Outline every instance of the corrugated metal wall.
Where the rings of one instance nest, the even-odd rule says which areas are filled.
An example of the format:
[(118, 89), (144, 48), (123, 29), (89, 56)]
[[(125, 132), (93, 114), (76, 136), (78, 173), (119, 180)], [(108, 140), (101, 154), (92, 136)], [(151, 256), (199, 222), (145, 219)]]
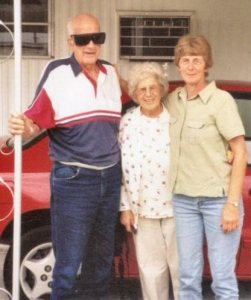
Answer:
[[(113, 63), (118, 63), (121, 73), (126, 77), (127, 71), (130, 66), (129, 61), (119, 61), (118, 56), (118, 21), (117, 17), (119, 11), (144, 11), (148, 12), (161, 11), (194, 11), (195, 15), (197, 32), (204, 34), (209, 38), (213, 47), (215, 59), (215, 65), (210, 73), (212, 78), (219, 79), (230, 79), (247, 80), (251, 81), (251, 47), (250, 40), (251, 24), (250, 20), (251, 10), (251, 0), (245, 0), (238, 1), (232, 0), (138, 0), (53, 0), (53, 7), (54, 37), (54, 56), (58, 58), (67, 56), (69, 52), (66, 40), (67, 40), (66, 23), (69, 17), (84, 11), (89, 12), (97, 16), (101, 22), (102, 30), (107, 32), (107, 39), (102, 51), (102, 58), (106, 59)], [(14, 66), (13, 59), (12, 59), (0, 65), (0, 135), (7, 133), (7, 120), (10, 112), (13, 108), (14, 87), (13, 83), (14, 77)], [(23, 108), (27, 107), (32, 100), (35, 88), (40, 76), (41, 72), (49, 59), (29, 59), (25, 58), (23, 62)], [(169, 63), (169, 77), (173, 79), (178, 79), (178, 74), (174, 65)]]

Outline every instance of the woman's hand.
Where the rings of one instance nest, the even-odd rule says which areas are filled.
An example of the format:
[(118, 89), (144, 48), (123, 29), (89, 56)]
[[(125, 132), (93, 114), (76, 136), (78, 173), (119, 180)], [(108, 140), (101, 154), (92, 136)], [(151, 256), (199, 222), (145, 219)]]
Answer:
[(120, 218), (120, 220), (121, 224), (125, 226), (126, 230), (126, 231), (131, 232), (135, 231), (134, 230), (134, 223), (135, 221), (133, 212), (130, 210), (125, 210), (127, 211), (122, 211)]
[(222, 230), (226, 233), (230, 232), (234, 230), (240, 226), (240, 208), (238, 207), (233, 206), (231, 203), (226, 203), (224, 206), (222, 214), (221, 224)]

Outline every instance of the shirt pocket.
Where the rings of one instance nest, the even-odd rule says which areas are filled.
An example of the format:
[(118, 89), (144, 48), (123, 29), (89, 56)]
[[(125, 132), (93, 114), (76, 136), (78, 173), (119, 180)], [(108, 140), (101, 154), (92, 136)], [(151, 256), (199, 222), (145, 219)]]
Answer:
[(191, 143), (202, 143), (200, 142), (206, 143), (210, 142), (211, 143), (215, 143), (220, 137), (219, 132), (215, 123), (212, 119), (206, 119), (204, 120), (191, 120), (187, 121), (186, 126), (186, 134), (185, 134)]
[(189, 120), (186, 125), (186, 134), (185, 134), (187, 138), (190, 143), (199, 143), (202, 139), (204, 137), (206, 125), (206, 122), (193, 120)]
[(206, 122), (200, 121), (190, 120), (192, 121), (188, 121), (187, 124), (188, 128), (192, 128), (190, 129), (195, 130), (202, 129), (206, 124)]

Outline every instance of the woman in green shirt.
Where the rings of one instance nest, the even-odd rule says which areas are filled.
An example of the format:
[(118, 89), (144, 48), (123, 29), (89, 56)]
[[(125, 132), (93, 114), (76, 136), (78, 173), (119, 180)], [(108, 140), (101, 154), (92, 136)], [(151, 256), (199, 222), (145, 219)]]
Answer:
[[(241, 199), (242, 188), (247, 160), (247, 152), (244, 137), (245, 132), (239, 115), (235, 101), (230, 94), (217, 88), (214, 81), (208, 83), (207, 78), (209, 68), (213, 65), (211, 48), (207, 40), (202, 36), (188, 36), (181, 37), (175, 49), (175, 62), (185, 83), (184, 87), (177, 89), (168, 96), (167, 106), (170, 116), (171, 160), (171, 177), (170, 188), (174, 194), (173, 203), (176, 226), (180, 264), (180, 300), (196, 299), (202, 299), (203, 246), (204, 238), (206, 238), (212, 278), (212, 289), (217, 299), (238, 299), (238, 288), (235, 271), (236, 256), (240, 240), (243, 217), (243, 208)], [(233, 162), (228, 164), (227, 152), (230, 148), (233, 153)]]

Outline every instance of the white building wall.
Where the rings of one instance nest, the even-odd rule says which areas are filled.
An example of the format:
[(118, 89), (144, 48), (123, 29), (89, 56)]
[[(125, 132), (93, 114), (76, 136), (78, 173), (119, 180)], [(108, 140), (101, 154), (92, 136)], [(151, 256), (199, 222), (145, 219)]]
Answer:
[[(251, 26), (250, 18), (251, 14), (251, 0), (194, 0), (55, 0), (53, 5), (54, 37), (53, 43), (54, 51), (54, 58), (64, 57), (70, 54), (66, 40), (67, 40), (66, 23), (69, 17), (84, 11), (89, 12), (97, 16), (101, 22), (102, 30), (107, 33), (107, 39), (102, 51), (102, 58), (117, 64), (123, 76), (126, 77), (131, 63), (125, 60), (120, 61), (118, 55), (118, 11), (144, 11), (148, 12), (161, 11), (194, 11), (195, 14), (196, 32), (205, 35), (211, 43), (213, 50), (215, 64), (210, 72), (210, 77), (216, 79), (242, 80), (251, 81), (251, 40), (250, 38)], [(14, 63), (12, 59), (0, 64), (0, 134), (7, 134), (7, 121), (10, 111), (13, 110), (14, 90)], [(23, 79), (22, 102), (23, 109), (31, 103), (36, 85), (43, 69), (49, 59), (30, 59), (24, 58), (22, 65)], [(169, 62), (168, 70), (170, 79), (178, 79), (179, 77), (175, 66)]]

